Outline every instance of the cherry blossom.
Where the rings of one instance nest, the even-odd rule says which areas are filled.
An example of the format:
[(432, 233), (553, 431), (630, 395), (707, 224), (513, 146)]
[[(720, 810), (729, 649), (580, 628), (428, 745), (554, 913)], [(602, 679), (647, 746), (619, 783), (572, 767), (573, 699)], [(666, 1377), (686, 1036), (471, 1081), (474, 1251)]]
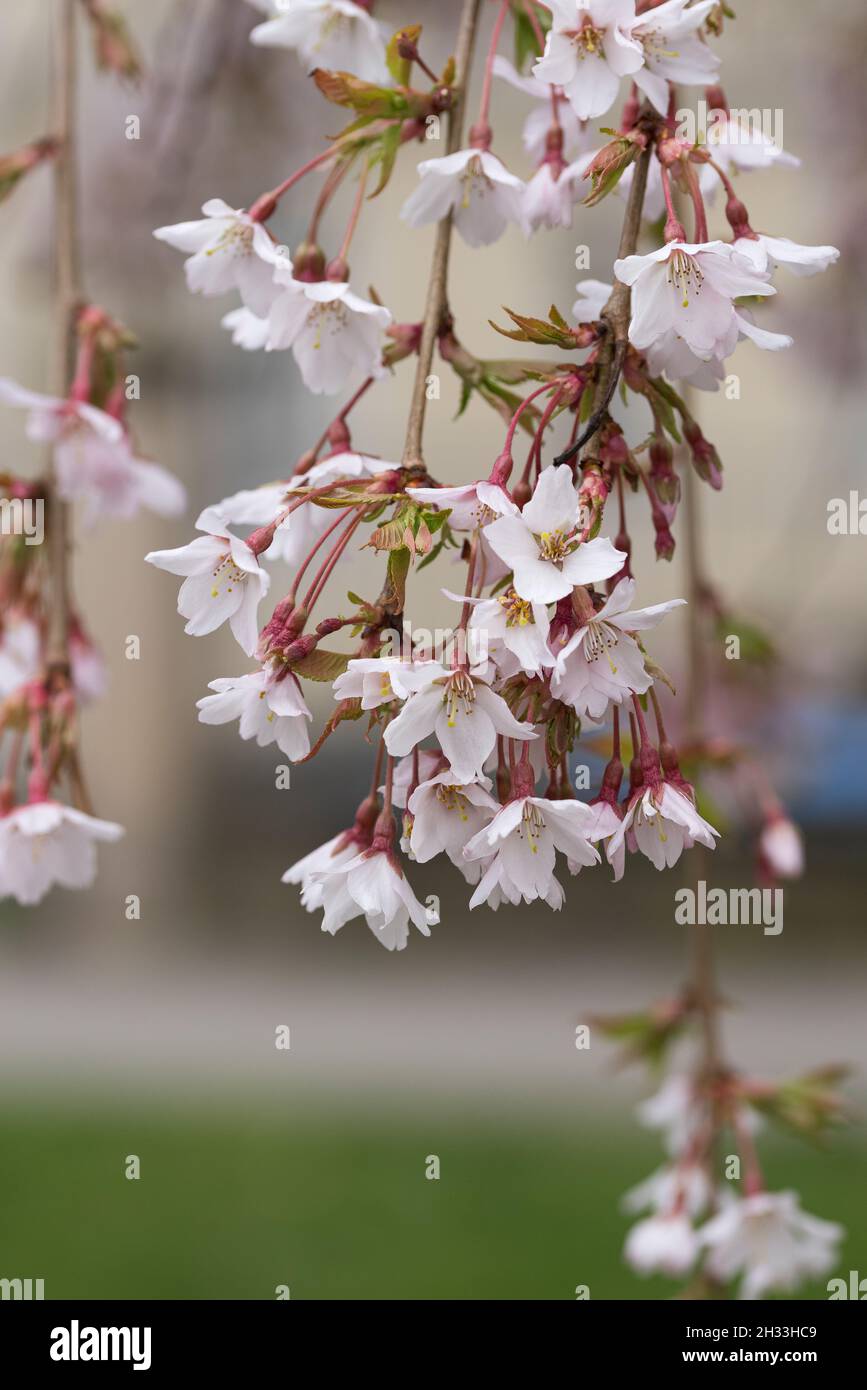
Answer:
[(578, 296), (572, 308), (573, 316), (578, 323), (591, 323), (599, 320), (602, 312), (606, 305), (613, 289), (611, 284), (593, 279), (587, 278), (576, 285)]
[(312, 719), (297, 679), (291, 673), (278, 680), (274, 672), (262, 669), (236, 678), (220, 678), (210, 682), (208, 688), (216, 692), (197, 701), (200, 722), (207, 724), (223, 724), (239, 718), (241, 739), (255, 738), (257, 745), (262, 747), (275, 743), (292, 762), (306, 757), (311, 746), (306, 722)]
[(522, 741), (535, 740), (536, 734), (530, 726), (515, 719), (505, 702), (488, 684), (475, 678), (462, 667), (444, 677), (432, 675), (427, 683), (408, 698), (397, 718), (388, 724), (384, 734), (386, 747), (392, 756), (404, 756), (426, 738), (434, 733), (449, 764), (456, 784), (469, 783), (481, 776), (485, 762), (495, 746), (497, 735)]
[(843, 1231), (841, 1226), (809, 1215), (801, 1210), (798, 1195), (791, 1190), (778, 1193), (760, 1192), (729, 1202), (698, 1231), (698, 1241), (707, 1251), (706, 1267), (713, 1277), (726, 1282), (738, 1275), (743, 1275), (740, 1296), (745, 1299), (763, 1298), (769, 1293), (791, 1291), (806, 1277), (819, 1277), (828, 1272), (836, 1262)]
[(496, 663), (501, 676), (509, 676), (521, 671), (531, 675), (542, 675), (544, 668), (554, 666), (555, 658), (548, 646), (550, 622), (545, 604), (534, 604), (520, 598), (513, 587), (507, 587), (495, 597), (488, 599), (461, 596), (444, 589), (446, 596), (458, 602), (470, 604), (472, 609), (468, 625), (469, 633), (477, 637), (472, 650), (477, 656), (484, 652)]
[(632, 798), (620, 826), (610, 839), (610, 854), (614, 854), (630, 832), (637, 847), (659, 871), (676, 863), (684, 849), (697, 842), (712, 850), (719, 833), (699, 815), (692, 800), (685, 793), (667, 781), (640, 791)]
[(541, 228), (572, 227), (573, 204), (581, 195), (580, 181), (583, 177), (588, 161), (588, 156), (583, 156), (576, 161), (561, 168), (551, 161), (543, 162), (526, 185), (523, 202), (522, 221), (525, 234), (529, 235)]
[(699, 1239), (688, 1216), (683, 1212), (650, 1216), (637, 1223), (629, 1232), (624, 1247), (624, 1259), (639, 1273), (645, 1275), (658, 1272), (674, 1277), (687, 1274), (696, 1261), (699, 1250)]
[(677, 599), (647, 608), (628, 611), (635, 592), (635, 580), (623, 578), (600, 608), (569, 637), (565, 644), (555, 649), (556, 661), (552, 675), (552, 692), (575, 709), (578, 714), (597, 720), (602, 719), (609, 702), (620, 703), (632, 693), (644, 694), (653, 682), (645, 669), (644, 656), (630, 633), (655, 627), (667, 613), (684, 604), (685, 600)]
[(39, 800), (15, 808), (0, 819), (0, 897), (13, 897), (24, 906), (39, 903), (53, 885), (78, 889), (90, 887), (96, 876), (96, 842), (115, 842), (125, 833), (120, 825), (99, 819), (54, 800)]
[(288, 268), (278, 264), (274, 273), (277, 292), (270, 309), (266, 351), (291, 349), (307, 389), (316, 394), (332, 394), (341, 390), (353, 374), (376, 377), (383, 372), (381, 357), (385, 331), (393, 317), (385, 307), (356, 295), (345, 281), (297, 281)]
[(401, 950), (407, 945), (410, 920), (425, 937), (430, 935), (427, 910), (417, 899), (396, 861), (389, 852), (373, 847), (356, 855), (346, 863), (332, 864), (327, 868), (310, 872), (307, 877), (312, 887), (320, 887), (323, 913), (322, 929), (333, 935), (348, 921), (362, 915), (378, 940), (389, 950)]
[(448, 673), (442, 665), (434, 661), (408, 661), (398, 658), (379, 657), (375, 658), (354, 658), (348, 663), (347, 670), (333, 682), (334, 699), (360, 698), (362, 710), (370, 710), (398, 699), (404, 700), (434, 679), (448, 679)]
[(37, 624), (24, 614), (17, 614), (13, 611), (4, 615), (0, 636), (0, 700), (13, 693), (23, 685), (37, 676), (41, 665), (41, 636)]
[(759, 839), (759, 851), (762, 862), (773, 875), (780, 878), (798, 878), (804, 871), (804, 850), (802, 837), (799, 830), (791, 821), (781, 814), (773, 814), (764, 826)]
[(531, 796), (520, 796), (501, 808), (487, 826), (470, 839), (464, 848), (464, 857), (471, 861), (495, 856), (484, 873), (470, 901), (471, 909), (487, 901), (495, 910), (503, 900), (515, 904), (523, 900), (528, 903), (542, 897), (554, 910), (560, 910), (564, 900), (563, 889), (554, 876), (556, 849), (577, 864), (588, 866), (599, 862), (599, 855), (589, 841), (588, 833), (592, 818), (588, 806), (577, 800), (552, 801)]
[(741, 324), (733, 301), (742, 296), (769, 296), (776, 292), (765, 276), (757, 273), (752, 262), (727, 243), (718, 241), (696, 244), (673, 241), (646, 255), (633, 255), (614, 262), (615, 277), (632, 288), (632, 314), (629, 332), (630, 342), (642, 352), (667, 339), (672, 334), (684, 341), (692, 353), (703, 359), (726, 356), (734, 349)]
[(490, 245), (501, 236), (509, 223), (521, 223), (523, 215), (525, 186), (491, 151), (469, 148), (449, 155), (423, 161), (418, 165), (419, 185), (406, 201), (401, 212), (402, 218), (414, 227), (439, 221), (451, 211), (457, 231), (471, 247)]
[(489, 782), (461, 784), (453, 782), (451, 770), (445, 769), (419, 785), (408, 798), (407, 807), (412, 819), (410, 842), (411, 853), (418, 862), (425, 863), (442, 852), (464, 873), (470, 883), (476, 883), (482, 869), (480, 863), (467, 861), (463, 854), (464, 847), (492, 818), (499, 811), (499, 805), (489, 793)]
[(264, 226), (242, 209), (233, 209), (221, 199), (214, 197), (203, 204), (204, 219), (160, 227), (152, 234), (159, 240), (189, 255), (184, 266), (189, 291), (208, 297), (219, 296), (237, 289), (246, 308), (259, 317), (267, 314), (275, 295), (273, 243)]
[(837, 262), (841, 252), (831, 245), (809, 246), (801, 245), (786, 238), (773, 237), (755, 233), (751, 236), (741, 236), (735, 240), (734, 245), (737, 252), (749, 259), (759, 273), (766, 273), (781, 265), (799, 277), (808, 277), (824, 271)]
[(698, 35), (708, 16), (716, 7), (717, 0), (702, 0), (690, 5), (688, 0), (667, 0), (641, 15), (631, 31), (632, 37), (638, 40), (643, 49), (644, 65), (634, 73), (634, 81), (663, 116), (667, 112), (670, 82), (687, 85), (705, 85), (712, 81), (721, 64), (719, 58)]
[(519, 514), (501, 517), (484, 528), (484, 534), (492, 549), (513, 572), (515, 590), (520, 597), (532, 603), (549, 603), (566, 596), (578, 584), (590, 584), (611, 577), (622, 568), (626, 555), (615, 549), (606, 537), (580, 542), (581, 523), (579, 501), (568, 465), (544, 469), (532, 497)]
[(250, 34), (251, 43), (264, 47), (282, 47), (296, 50), (300, 59), (309, 71), (319, 68), (350, 72), (369, 82), (380, 82), (386, 79), (384, 28), (360, 5), (348, 0), (247, 0), (259, 10), (272, 17), (254, 27)]
[(258, 603), (267, 593), (271, 579), (247, 543), (233, 536), (202, 526), (207, 533), (179, 548), (153, 551), (145, 556), (146, 561), (173, 574), (185, 577), (178, 596), (178, 612), (188, 620), (185, 630), (190, 635), (207, 635), (228, 620), (233, 635), (247, 655), (252, 656), (258, 639)]
[(635, 1213), (650, 1209), (657, 1213), (671, 1212), (681, 1207), (692, 1217), (699, 1216), (709, 1205), (712, 1194), (711, 1185), (706, 1171), (699, 1163), (676, 1160), (658, 1169), (647, 1178), (624, 1194), (621, 1204), (625, 1211)]
[(637, 22), (634, 0), (551, 0), (552, 25), (547, 37), (544, 55), (536, 61), (532, 72), (539, 80), (562, 88), (578, 118), (585, 120), (605, 115), (616, 99), (622, 77), (638, 73), (645, 60), (642, 44), (633, 35)]

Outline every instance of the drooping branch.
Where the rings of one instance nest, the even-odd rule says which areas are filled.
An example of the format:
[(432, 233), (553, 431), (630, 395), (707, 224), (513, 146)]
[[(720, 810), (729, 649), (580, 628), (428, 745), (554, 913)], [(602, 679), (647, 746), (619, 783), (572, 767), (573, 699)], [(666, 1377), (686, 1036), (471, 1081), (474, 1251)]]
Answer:
[[(75, 322), (81, 299), (78, 236), (76, 117), (77, 68), (76, 55), (77, 0), (54, 0), (53, 29), (54, 129), (60, 145), (54, 162), (54, 246), (53, 255), (55, 344), (50, 388), (59, 398), (66, 395), (74, 366)], [(57, 494), (52, 458), (48, 459), (48, 521), (46, 542), (48, 565), (46, 667), (49, 679), (64, 681), (68, 678), (69, 580), (70, 522), (69, 507)]]
[[(454, 218), (450, 212), (437, 226), (416, 369), (402, 460), (405, 467), (415, 468), (422, 465), (422, 442), (427, 396), (427, 386), (435, 347), (446, 309), (448, 266)], [(464, 0), (455, 52), (456, 93), (448, 116), (446, 154), (454, 154), (461, 147), (466, 101), (466, 91), (481, 7), (481, 0)]]
[[(591, 418), (578, 438), (554, 460), (557, 465), (568, 463), (594, 438), (614, 396), (627, 351), (631, 293), (628, 285), (616, 279), (612, 291), (600, 317), (606, 328), (606, 335), (599, 352)], [(654, 152), (651, 140), (636, 159), (619, 245), (618, 258), (622, 259), (635, 253), (640, 232), (650, 161)]]

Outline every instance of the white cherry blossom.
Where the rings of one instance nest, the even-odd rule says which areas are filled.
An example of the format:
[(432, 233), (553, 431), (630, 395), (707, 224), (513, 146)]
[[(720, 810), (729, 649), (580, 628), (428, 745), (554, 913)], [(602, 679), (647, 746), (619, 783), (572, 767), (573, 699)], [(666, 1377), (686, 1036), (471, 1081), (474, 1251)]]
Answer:
[(674, 1161), (658, 1169), (647, 1178), (626, 1192), (620, 1202), (625, 1212), (636, 1213), (649, 1209), (657, 1213), (669, 1213), (682, 1207), (686, 1214), (693, 1217), (699, 1216), (709, 1204), (713, 1192), (705, 1168), (699, 1163)]
[(453, 211), (455, 227), (466, 242), (473, 247), (491, 244), (501, 236), (510, 222), (520, 223), (523, 215), (524, 184), (490, 151), (468, 148), (446, 156), (423, 161), (418, 166), (420, 183), (404, 204), (400, 216), (413, 227), (437, 222)]
[(12, 610), (4, 614), (0, 634), (0, 701), (37, 676), (41, 668), (41, 636), (37, 624), (24, 614)]
[(594, 843), (606, 842), (606, 857), (614, 872), (614, 882), (622, 880), (625, 868), (626, 845), (621, 839), (612, 851), (612, 838), (619, 828), (624, 813), (618, 804), (601, 798), (589, 803), (594, 818), (587, 836)]
[(449, 674), (440, 663), (433, 661), (417, 661), (386, 657), (356, 658), (349, 661), (347, 669), (333, 683), (334, 699), (360, 698), (362, 710), (370, 710), (398, 699), (403, 700), (434, 679), (446, 679)]
[(630, 633), (655, 627), (671, 609), (684, 605), (685, 600), (677, 599), (643, 609), (628, 610), (635, 593), (635, 580), (626, 578), (620, 581), (594, 617), (579, 627), (563, 645), (555, 648), (556, 660), (551, 681), (552, 693), (565, 703), (571, 704), (578, 714), (599, 721), (610, 702), (621, 704), (631, 693), (644, 694), (653, 682), (645, 669), (644, 656)]
[(520, 597), (532, 603), (549, 603), (569, 594), (576, 585), (593, 583), (610, 577), (621, 569), (626, 558), (623, 552), (617, 551), (606, 537), (580, 543), (582, 520), (579, 514), (579, 503), (570, 468), (566, 464), (544, 469), (531, 498), (519, 514), (502, 517), (483, 528), (484, 534), (492, 549), (513, 572), (515, 590)]
[(683, 1276), (692, 1268), (699, 1251), (699, 1240), (688, 1216), (684, 1213), (670, 1213), (650, 1216), (637, 1223), (628, 1233), (623, 1252), (625, 1261), (640, 1274), (646, 1275), (657, 1272), (673, 1277)]
[(295, 279), (285, 264), (277, 263), (274, 274), (277, 292), (270, 309), (266, 351), (291, 349), (307, 389), (316, 394), (340, 392), (353, 374), (378, 377), (383, 373), (382, 359), (385, 331), (393, 317), (388, 309), (354, 293), (347, 282), (326, 280), (309, 282)]
[(705, 243), (671, 242), (646, 255), (634, 255), (615, 261), (614, 272), (619, 281), (632, 287), (632, 312), (629, 334), (631, 344), (643, 352), (673, 334), (684, 341), (692, 353), (703, 359), (728, 356), (735, 346), (741, 325), (734, 302), (740, 296), (770, 296), (776, 292), (765, 275), (757, 272), (752, 262), (728, 243), (713, 241)]
[(802, 1211), (797, 1193), (791, 1190), (778, 1193), (760, 1192), (729, 1203), (698, 1231), (699, 1242), (707, 1250), (706, 1269), (714, 1277), (725, 1283), (738, 1275), (743, 1275), (740, 1296), (745, 1299), (759, 1299), (772, 1292), (792, 1291), (806, 1278), (822, 1276), (834, 1266), (844, 1231), (840, 1225), (816, 1218)]
[(583, 157), (559, 170), (549, 161), (542, 162), (536, 172), (526, 185), (522, 210), (522, 223), (525, 234), (529, 236), (535, 231), (542, 228), (572, 227), (573, 205), (581, 195), (580, 182), (589, 161), (589, 155)]
[(588, 805), (576, 800), (551, 800), (525, 796), (511, 801), (498, 812), (486, 827), (476, 834), (465, 846), (464, 857), (470, 861), (494, 856), (484, 873), (470, 901), (471, 910), (487, 900), (494, 909), (504, 900), (514, 904), (544, 899), (550, 907), (559, 910), (564, 900), (563, 889), (554, 875), (556, 849), (577, 864), (588, 866), (599, 862), (599, 855), (587, 837), (592, 819)]
[(59, 494), (67, 501), (84, 501), (87, 524), (103, 516), (129, 520), (142, 506), (168, 517), (180, 514), (186, 503), (186, 490), (169, 472), (157, 464), (136, 457), (125, 427), (117, 418), (89, 402), (56, 397), (34, 392), (4, 377), (0, 381), (0, 401), (27, 410), (26, 433), (31, 440), (52, 445)]
[(258, 9), (271, 17), (254, 27), (250, 34), (251, 43), (264, 47), (281, 47), (295, 50), (308, 71), (318, 68), (351, 73), (368, 82), (384, 82), (389, 78), (385, 62), (385, 30), (363, 7), (349, 0), (248, 0)]
[(714, 849), (718, 832), (700, 816), (692, 799), (668, 781), (643, 789), (631, 800), (620, 826), (611, 838), (610, 851), (613, 856), (630, 832), (638, 849), (660, 870), (674, 866), (684, 849), (697, 842), (709, 849)]
[(530, 726), (515, 719), (504, 700), (485, 683), (463, 669), (457, 669), (444, 678), (435, 676), (407, 699), (398, 717), (389, 723), (384, 734), (387, 749), (393, 757), (404, 756), (426, 738), (434, 733), (450, 766), (454, 782), (462, 784), (471, 782), (481, 776), (485, 762), (496, 744), (497, 735), (524, 741), (535, 739), (537, 734)]
[(269, 318), (259, 317), (246, 307), (242, 306), (227, 313), (221, 320), (221, 326), (230, 331), (233, 344), (247, 351), (265, 350), (270, 331)]
[(764, 234), (756, 234), (752, 237), (745, 236), (737, 238), (734, 243), (735, 249), (751, 261), (759, 273), (770, 272), (781, 265), (799, 277), (809, 277), (824, 271), (837, 262), (841, 251), (830, 245), (807, 246), (796, 243), (787, 238), (772, 237)]
[(323, 888), (329, 872), (347, 864), (357, 857), (360, 848), (366, 848), (367, 844), (361, 846), (355, 830), (342, 832), (308, 854), (287, 869), (281, 878), (281, 882), (294, 885), (301, 885), (301, 903), (309, 913), (322, 908)]
[(444, 594), (460, 603), (469, 603), (472, 608), (467, 635), (474, 635), (473, 651), (479, 655), (483, 653), (496, 664), (501, 676), (509, 676), (521, 671), (531, 675), (541, 675), (545, 668), (553, 666), (555, 659), (548, 646), (550, 620), (545, 604), (531, 603), (519, 597), (511, 585), (490, 599), (465, 597), (443, 589)]
[(466, 845), (497, 813), (499, 805), (486, 788), (490, 783), (456, 784), (450, 770), (446, 769), (418, 785), (406, 804), (412, 818), (410, 848), (413, 856), (419, 863), (425, 863), (443, 851), (473, 884), (477, 881), (482, 868), (480, 863), (467, 861), (462, 853)]
[(0, 819), (0, 897), (13, 897), (23, 905), (35, 905), (55, 885), (73, 889), (90, 887), (96, 873), (96, 842), (115, 842), (125, 833), (120, 825), (98, 819), (72, 807), (53, 800), (41, 800), (17, 807)]
[(191, 635), (202, 636), (215, 630), (227, 620), (234, 636), (247, 655), (252, 657), (258, 638), (258, 603), (268, 592), (270, 577), (245, 541), (206, 526), (199, 527), (208, 533), (179, 548), (153, 551), (146, 555), (146, 561), (173, 574), (185, 577), (178, 596), (178, 612), (188, 620), (184, 631)]
[(638, 1105), (637, 1112), (639, 1122), (645, 1127), (660, 1131), (668, 1153), (676, 1157), (685, 1151), (695, 1136), (702, 1122), (702, 1114), (693, 1080), (683, 1073), (670, 1073), (655, 1094)]
[(240, 720), (240, 737), (245, 740), (255, 738), (257, 745), (263, 747), (275, 743), (292, 762), (306, 756), (310, 749), (309, 733), (306, 722), (312, 719), (297, 679), (291, 672), (278, 681), (273, 671), (261, 669), (235, 678), (219, 678), (209, 683), (209, 689), (217, 693), (202, 698), (197, 703), (200, 722), (215, 725)]
[(245, 306), (253, 314), (261, 317), (267, 314), (276, 292), (273, 281), (274, 267), (273, 243), (265, 227), (242, 209), (232, 209), (223, 199), (215, 198), (203, 203), (204, 219), (160, 227), (152, 234), (160, 241), (189, 254), (184, 266), (189, 291), (208, 297), (220, 296), (237, 288)]
[(578, 297), (572, 307), (572, 315), (578, 323), (591, 323), (599, 320), (613, 290), (613, 285), (589, 277), (576, 285)]
[(644, 66), (634, 73), (634, 80), (662, 116), (667, 113), (670, 81), (681, 85), (709, 85), (720, 67), (720, 59), (698, 34), (711, 11), (716, 8), (717, 0), (702, 0), (690, 5), (688, 0), (666, 0), (666, 2), (642, 13), (631, 32), (643, 48)]
[(427, 910), (417, 899), (399, 866), (389, 853), (371, 847), (346, 862), (310, 873), (308, 877), (311, 887), (321, 887), (321, 904), (324, 914), (322, 929), (333, 935), (348, 921), (362, 915), (378, 940), (389, 950), (401, 950), (407, 945), (410, 919), (423, 936), (430, 936)]
[(775, 814), (766, 822), (759, 838), (759, 854), (765, 866), (775, 876), (781, 878), (799, 878), (804, 870), (804, 849), (802, 836), (796, 825), (782, 814)]
[(622, 77), (636, 74), (645, 62), (643, 46), (632, 34), (638, 23), (634, 0), (550, 0), (552, 26), (547, 36), (544, 54), (534, 65), (533, 72), (537, 79), (562, 88), (578, 118), (584, 120), (604, 115), (616, 101)]

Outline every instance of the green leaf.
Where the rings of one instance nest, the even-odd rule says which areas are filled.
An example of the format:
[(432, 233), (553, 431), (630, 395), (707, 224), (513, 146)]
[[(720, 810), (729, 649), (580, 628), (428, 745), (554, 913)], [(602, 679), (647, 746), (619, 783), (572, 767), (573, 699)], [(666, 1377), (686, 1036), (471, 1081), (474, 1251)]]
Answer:
[(412, 559), (409, 549), (405, 547), (389, 552), (387, 565), (386, 590), (381, 606), (389, 613), (402, 613), (405, 603), (405, 586)]
[(317, 647), (293, 665), (292, 670), (301, 677), (319, 682), (331, 682), (346, 671), (350, 659), (349, 655), (330, 651)]
[(422, 25), (408, 25), (398, 30), (391, 38), (386, 49), (386, 62), (388, 69), (396, 84), (401, 87), (406, 87), (409, 83), (412, 65), (412, 60), (401, 56), (398, 50), (402, 39), (416, 46), (422, 30)]
[(370, 157), (370, 165), (380, 164), (380, 176), (376, 187), (373, 192), (369, 195), (371, 199), (377, 197), (386, 187), (390, 179), (402, 141), (401, 136), (401, 124), (396, 122), (387, 128), (372, 148), (373, 152)]

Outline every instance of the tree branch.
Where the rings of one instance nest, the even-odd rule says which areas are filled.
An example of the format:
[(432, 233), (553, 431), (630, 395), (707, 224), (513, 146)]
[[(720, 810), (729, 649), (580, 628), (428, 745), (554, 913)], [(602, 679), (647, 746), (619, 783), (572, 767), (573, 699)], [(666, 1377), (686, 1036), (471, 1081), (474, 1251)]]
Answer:
[[(76, 24), (77, 0), (53, 0), (54, 84), (54, 130), (60, 142), (54, 165), (54, 243), (53, 258), (55, 333), (54, 359), (50, 389), (58, 397), (66, 397), (74, 365), (74, 326), (80, 299), (79, 261), (77, 227), (76, 110)], [(49, 461), (47, 553), (48, 559), (46, 666), (48, 678), (68, 678), (70, 507), (58, 497), (52, 456)]]
[[(453, 224), (451, 211), (438, 225), (431, 267), (415, 377), (403, 453), (404, 467), (422, 467), (422, 441), (427, 398), (427, 386), (436, 342), (446, 310), (448, 266)], [(455, 52), (456, 74), (456, 95), (449, 113), (446, 152), (451, 155), (460, 148), (463, 130), (467, 81), (471, 64), (482, 0), (464, 0)]]
[[(628, 331), (630, 315), (630, 287), (615, 279), (612, 292), (600, 316), (608, 331), (599, 353), (592, 414), (587, 425), (575, 442), (554, 459), (555, 465), (569, 463), (596, 435), (616, 390), (628, 346)], [(620, 238), (618, 258), (622, 259), (635, 253), (639, 237), (650, 161), (653, 151), (652, 140), (641, 152), (634, 166), (634, 173)]]

